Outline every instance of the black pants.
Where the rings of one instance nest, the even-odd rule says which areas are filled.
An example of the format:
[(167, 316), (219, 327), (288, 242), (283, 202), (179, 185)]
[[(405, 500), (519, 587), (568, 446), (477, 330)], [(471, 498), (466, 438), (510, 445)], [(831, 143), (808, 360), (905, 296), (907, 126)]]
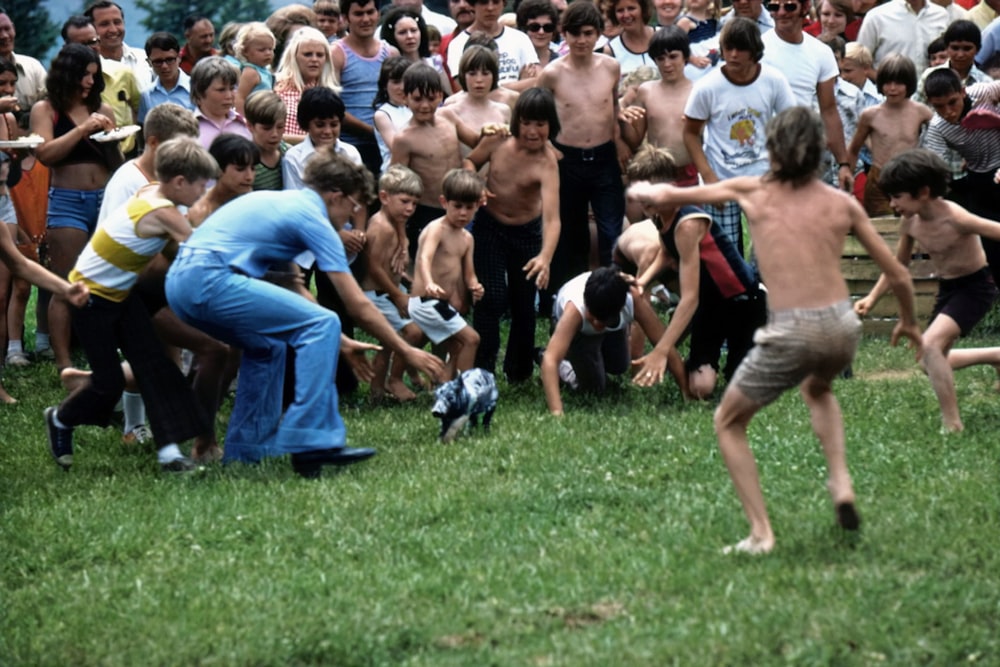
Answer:
[(540, 253), (542, 240), (541, 221), (537, 219), (523, 225), (508, 225), (500, 223), (482, 207), (476, 214), (472, 232), (475, 240), (474, 263), (477, 276), (484, 287), (484, 297), (474, 306), (473, 327), (481, 336), (475, 362), (476, 366), (494, 374), (500, 345), (500, 320), (510, 308), (511, 323), (504, 363), (504, 371), (509, 382), (520, 382), (529, 379), (533, 372), (533, 359), (535, 328), (535, 308), (536, 288), (534, 282), (525, 278), (524, 265)]
[(71, 310), (73, 328), (85, 352), (92, 371), (91, 381), (70, 395), (59, 407), (57, 418), (67, 426), (89, 425), (106, 426), (125, 386), (118, 350), (122, 352), (130, 364), (144, 402), (155, 442), (159, 446), (180, 442), (210, 432), (210, 424), (188, 383), (174, 362), (167, 356), (162, 343), (154, 332), (148, 312), (135, 294), (131, 294), (122, 302), (115, 302), (93, 295), (86, 307)]

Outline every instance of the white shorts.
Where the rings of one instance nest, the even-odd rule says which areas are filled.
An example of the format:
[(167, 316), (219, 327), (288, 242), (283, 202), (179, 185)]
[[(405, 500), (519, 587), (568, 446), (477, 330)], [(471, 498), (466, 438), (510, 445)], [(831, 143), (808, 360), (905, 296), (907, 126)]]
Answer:
[(466, 321), (448, 302), (428, 297), (411, 297), (409, 301), (409, 314), (412, 319), (426, 336), (436, 345), (456, 334), (468, 325)]
[(405, 319), (401, 317), (397, 308), (387, 293), (378, 294), (375, 290), (365, 290), (364, 294), (376, 307), (389, 323), (392, 327), (394, 331), (398, 332), (413, 321), (410, 319)]

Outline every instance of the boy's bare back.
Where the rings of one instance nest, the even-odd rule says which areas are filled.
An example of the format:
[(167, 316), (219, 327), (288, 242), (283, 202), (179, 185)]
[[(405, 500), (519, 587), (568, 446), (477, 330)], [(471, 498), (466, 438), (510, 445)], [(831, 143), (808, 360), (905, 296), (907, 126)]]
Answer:
[(683, 111), (692, 88), (691, 82), (686, 78), (675, 83), (669, 84), (659, 81), (652, 81), (644, 83), (640, 86), (635, 104), (645, 109), (646, 139), (651, 145), (669, 150), (679, 168), (691, 164), (691, 158), (684, 144), (683, 137), (684, 120)]
[(917, 147), (922, 129), (929, 123), (934, 112), (926, 106), (906, 99), (898, 108), (884, 103), (864, 110), (860, 116), (858, 131), (862, 132), (866, 125), (870, 127), (868, 137), (871, 147), (873, 166), (881, 167), (893, 157), (906, 150)]
[[(442, 289), (446, 295), (443, 299), (464, 316), (471, 306), (469, 288), (464, 279), (464, 261), (471, 254), (473, 241), (471, 234), (463, 228), (456, 228), (447, 223), (444, 217), (430, 223), (420, 235), (414, 277), (411, 294), (415, 296), (437, 296), (428, 292), (428, 279)], [(433, 254), (429, 254), (425, 249), (434, 246)]]
[(424, 186), (420, 203), (427, 206), (440, 207), (441, 184), (446, 173), (450, 170), (462, 167), (462, 157), (456, 124), (435, 113), (433, 124), (418, 124), (412, 123), (399, 132), (394, 139), (391, 151), (394, 164), (402, 164), (410, 168), (419, 175)]
[(616, 107), (620, 67), (613, 57), (595, 53), (586, 66), (575, 66), (571, 57), (560, 58), (548, 64), (540, 76), (538, 85), (552, 90), (556, 100), (559, 119), (565, 119), (557, 140), (564, 145), (585, 148), (601, 145), (614, 139), (614, 131), (617, 120)]
[[(797, 188), (789, 183), (782, 183), (764, 176), (741, 178), (739, 202), (746, 215), (761, 274), (768, 291), (768, 305), (771, 310), (802, 308), (820, 308), (848, 299), (848, 290), (839, 266), (847, 234), (865, 225), (875, 235), (874, 229), (860, 205), (849, 194), (837, 190), (815, 179)], [(822, 211), (822, 215), (809, 214)]]

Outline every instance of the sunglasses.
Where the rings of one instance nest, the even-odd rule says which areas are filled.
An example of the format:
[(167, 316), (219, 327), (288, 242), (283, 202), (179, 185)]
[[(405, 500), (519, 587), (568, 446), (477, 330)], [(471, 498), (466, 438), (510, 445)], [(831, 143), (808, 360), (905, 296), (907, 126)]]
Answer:
[(798, 11), (800, 5), (796, 2), (784, 2), (782, 3), (768, 3), (767, 6), (768, 11), (773, 13), (778, 11), (783, 8), (786, 13), (792, 13)]
[(535, 22), (527, 23), (526, 27), (528, 32), (536, 32), (540, 30), (546, 33), (553, 33), (555, 29), (555, 24), (551, 23), (543, 24)]
[(175, 63), (178, 59), (178, 57), (166, 57), (166, 58), (150, 60), (148, 61), (154, 68), (158, 68), (162, 67), (166, 65), (171, 65)]

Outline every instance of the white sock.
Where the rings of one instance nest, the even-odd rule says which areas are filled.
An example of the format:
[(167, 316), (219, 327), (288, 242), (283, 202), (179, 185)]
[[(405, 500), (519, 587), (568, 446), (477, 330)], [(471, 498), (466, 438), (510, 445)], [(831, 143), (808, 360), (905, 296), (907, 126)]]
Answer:
[(8, 355), (16, 353), (23, 353), (22, 340), (15, 340), (11, 339), (8, 343), (7, 350)]
[(183, 456), (177, 444), (168, 444), (158, 450), (157, 455), (158, 462), (162, 464), (169, 463), (183, 457)]
[(49, 334), (45, 333), (36, 332), (35, 341), (35, 347), (36, 351), (38, 350), (47, 349), (51, 347), (49, 336)]
[(126, 391), (122, 395), (122, 403), (125, 420), (124, 430), (127, 434), (137, 427), (146, 424), (146, 413), (144, 403), (140, 394)]

